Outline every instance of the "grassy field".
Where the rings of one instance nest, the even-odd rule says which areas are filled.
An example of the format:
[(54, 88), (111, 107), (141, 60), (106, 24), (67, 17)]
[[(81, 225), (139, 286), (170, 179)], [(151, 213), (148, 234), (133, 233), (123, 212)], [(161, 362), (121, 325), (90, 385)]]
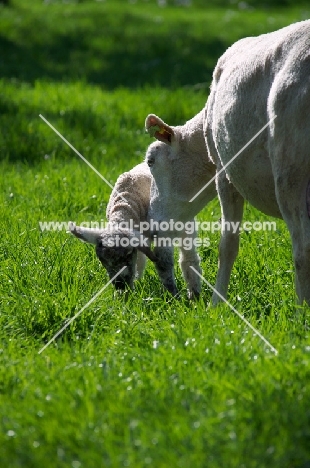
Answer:
[[(213, 68), (220, 54), (237, 38), (269, 31), (310, 16), (306, 7), (279, 9), (159, 7), (155, 1), (52, 2), (13, 0), (11, 7), (0, 7), (0, 113), (1, 188), (0, 301), (0, 467), (94, 468), (103, 467), (310, 468), (310, 353), (309, 308), (296, 310), (290, 240), (284, 223), (278, 220), (276, 232), (256, 231), (242, 233), (240, 254), (235, 264), (229, 290), (229, 302), (278, 350), (277, 355), (228, 307), (208, 308), (211, 292), (205, 283), (201, 300), (193, 305), (186, 300), (185, 286), (178, 264), (175, 271), (183, 299), (176, 301), (163, 291), (152, 264), (126, 302), (109, 287), (40, 355), (39, 350), (109, 281), (92, 248), (61, 232), (40, 231), (39, 221), (101, 221), (111, 190), (39, 117), (42, 113), (113, 185), (119, 174), (141, 162), (150, 139), (143, 131), (145, 115), (155, 113), (172, 125), (183, 123), (204, 107)], [(199, 248), (204, 276), (212, 285), (216, 281), (218, 233), (208, 235), (211, 246)], [(217, 199), (199, 214), (198, 220), (218, 221), (221, 215)], [(263, 222), (270, 219), (247, 205), (244, 219)]]

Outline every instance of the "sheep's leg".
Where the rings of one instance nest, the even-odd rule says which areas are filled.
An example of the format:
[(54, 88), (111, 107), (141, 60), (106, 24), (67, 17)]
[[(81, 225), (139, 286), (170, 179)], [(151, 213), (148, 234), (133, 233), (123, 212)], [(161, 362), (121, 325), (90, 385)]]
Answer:
[(293, 254), (295, 269), (295, 279), (296, 289), (299, 305), (306, 301), (310, 306), (310, 174), (305, 178), (304, 172), (300, 170), (300, 166), (294, 168), (290, 165), (289, 170), (276, 178), (276, 195), (283, 218), (286, 222), (291, 236), (293, 248)]
[[(182, 244), (180, 247), (180, 256), (179, 263), (185, 280), (187, 284), (188, 292), (188, 298), (192, 300), (199, 297), (201, 290), (201, 281), (200, 276), (190, 267), (194, 267), (197, 272), (201, 274), (200, 259), (196, 250), (194, 243), (196, 236), (196, 232), (190, 234), (183, 233)], [(194, 220), (192, 220), (192, 224), (194, 227)]]
[[(291, 234), (293, 245), (293, 252), (295, 268), (295, 278), (296, 290), (298, 297), (298, 303), (302, 305), (304, 301), (310, 306), (310, 244), (309, 229), (305, 229), (305, 226), (301, 223), (299, 232), (297, 232), (298, 228), (296, 226), (292, 226), (293, 228), (293, 234)], [(308, 231), (308, 236), (309, 237), (305, 238), (305, 232)]]
[(146, 263), (146, 257), (142, 252), (138, 250), (137, 254), (136, 267), (136, 271), (135, 275), (136, 279), (140, 279), (143, 275), (145, 269)]
[[(290, 99), (293, 95), (290, 87), (288, 93), (281, 96), (280, 92), (274, 99), (275, 108), (274, 113), (278, 116), (271, 131), (270, 148), (270, 154), (275, 183), (275, 191), (277, 200), (282, 216), (288, 227), (292, 242), (295, 273), (296, 292), (298, 297), (298, 301), (301, 305), (305, 300), (310, 306), (310, 174), (309, 125), (301, 125), (302, 120), (309, 110), (310, 94), (309, 90), (302, 94), (302, 99), (296, 100)], [(308, 76), (308, 63), (304, 70), (304, 76)]]
[(217, 186), (222, 212), (222, 227), (221, 238), (219, 248), (218, 272), (215, 287), (216, 292), (213, 293), (212, 298), (212, 304), (215, 305), (222, 301), (221, 296), (226, 298), (231, 271), (239, 249), (239, 229), (242, 220), (244, 199), (235, 188), (228, 180), (224, 171), (219, 174), (217, 178)]
[(174, 264), (173, 247), (155, 247), (153, 251), (156, 257), (155, 265), (159, 276), (165, 288), (175, 297), (178, 293), (175, 281), (174, 270)]

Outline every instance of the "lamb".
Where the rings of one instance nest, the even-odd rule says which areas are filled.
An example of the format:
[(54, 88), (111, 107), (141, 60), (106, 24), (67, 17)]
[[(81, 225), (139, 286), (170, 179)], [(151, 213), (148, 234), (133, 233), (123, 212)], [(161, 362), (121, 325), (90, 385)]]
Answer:
[(146, 221), (150, 199), (150, 191), (152, 176), (146, 163), (141, 163), (129, 171), (119, 176), (110, 197), (106, 212), (108, 225), (104, 230), (80, 227), (71, 222), (70, 232), (78, 238), (82, 240), (96, 245), (96, 253), (102, 264), (106, 269), (111, 280), (124, 266), (128, 267), (112, 282), (117, 290), (123, 290), (128, 286), (132, 289), (134, 280), (140, 278), (143, 274), (147, 257), (153, 261), (157, 261), (150, 248), (144, 241), (138, 231), (141, 222)]
[[(81, 227), (71, 223), (69, 227), (72, 234), (82, 240), (96, 245), (96, 253), (102, 264), (106, 269), (111, 280), (124, 266), (128, 267), (112, 282), (117, 290), (123, 290), (127, 287), (132, 289), (134, 280), (142, 277), (145, 267), (147, 257), (154, 263), (162, 283), (173, 296), (178, 296), (178, 291), (175, 283), (174, 270), (173, 248), (165, 245), (155, 247), (153, 252), (149, 246), (157, 233), (149, 229), (157, 221), (164, 221), (162, 214), (169, 205), (172, 214), (175, 207), (179, 207), (170, 198), (159, 199), (155, 194), (162, 193), (160, 189), (157, 193), (157, 187), (149, 169), (150, 159), (148, 163), (144, 162), (136, 166), (131, 170), (123, 174), (118, 178), (110, 197), (106, 213), (109, 225), (104, 229), (98, 229)], [(186, 250), (181, 246), (181, 253), (183, 271), (187, 272), (185, 266), (187, 261), (191, 260), (192, 252)], [(155, 158), (154, 146), (150, 146), (149, 154), (150, 158)], [(195, 263), (196, 256), (191, 264), (199, 268), (199, 264)], [(156, 175), (158, 172), (160, 162), (156, 162)], [(193, 275), (195, 285), (197, 282), (197, 276)], [(196, 288), (193, 293), (198, 294)], [(142, 232), (138, 231), (141, 226)], [(166, 165), (167, 170), (170, 165)], [(193, 270), (189, 270), (190, 275)], [(167, 193), (168, 197), (172, 195)]]
[[(193, 299), (199, 296), (201, 289), (201, 279), (191, 268), (192, 266), (201, 273), (199, 257), (195, 247), (195, 229), (186, 229), (186, 225), (194, 227), (194, 216), (212, 199), (217, 195), (214, 181), (192, 203), (188, 202), (206, 183), (214, 178), (215, 172), (215, 166), (208, 156), (203, 131), (204, 110), (182, 126), (169, 126), (161, 119), (153, 114), (148, 115), (145, 122), (146, 131), (158, 140), (152, 143), (147, 150), (145, 160), (150, 168), (153, 177), (151, 187), (150, 205), (148, 215), (149, 224), (156, 223), (169, 223), (172, 228), (168, 231), (152, 230), (151, 237), (157, 236), (158, 244), (153, 250), (162, 267), (160, 275), (165, 286), (173, 295), (177, 294), (173, 268), (173, 247), (172, 242), (165, 247), (159, 244), (163, 235), (167, 240), (179, 239), (181, 235), (180, 250), (180, 265), (187, 284), (189, 298)], [(185, 227), (181, 232), (175, 229), (178, 223), (182, 223)]]
[[(244, 199), (266, 214), (284, 219), (288, 227), (293, 245), (296, 290), (299, 303), (310, 302), (310, 121), (309, 117), (310, 101), (310, 20), (305, 20), (268, 34), (242, 39), (230, 47), (219, 60), (214, 70), (211, 91), (206, 107), (205, 135), (209, 155), (217, 168), (217, 188), (221, 206), (223, 223), (242, 221)], [(219, 250), (219, 268), (215, 288), (222, 296), (226, 297), (231, 270), (238, 251), (238, 234), (223, 229)], [(269, 127), (230, 164), (232, 157), (269, 121)], [(220, 297), (214, 294), (213, 303), (220, 301)]]

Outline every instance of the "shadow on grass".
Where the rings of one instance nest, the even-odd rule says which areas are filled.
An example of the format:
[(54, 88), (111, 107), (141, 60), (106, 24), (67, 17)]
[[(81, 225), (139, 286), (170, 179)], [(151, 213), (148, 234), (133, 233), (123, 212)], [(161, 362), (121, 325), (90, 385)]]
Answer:
[(103, 10), (101, 15), (91, 10), (88, 11), (85, 25), (77, 8), (70, 18), (61, 17), (59, 27), (46, 16), (30, 16), (26, 22), (19, 24), (14, 34), (0, 34), (0, 49), (3, 60), (0, 64), (0, 77), (13, 78), (31, 83), (38, 79), (61, 81), (85, 80), (90, 83), (99, 84), (108, 89), (113, 89), (122, 86), (132, 88), (140, 87), (146, 84), (168, 87), (191, 85), (201, 82), (210, 82), (213, 68), (218, 58), (229, 44), (207, 32), (199, 37), (190, 22), (181, 21), (163, 22), (158, 24), (153, 20), (144, 18), (131, 13), (118, 11), (114, 19), (111, 12)]
[[(9, 96), (0, 96), (0, 110), (1, 120), (0, 143), (1, 154), (0, 159), (12, 163), (21, 162), (29, 166), (35, 165), (39, 162), (54, 156), (59, 157), (64, 160), (78, 157), (73, 150), (38, 116), (42, 114), (85, 158), (89, 160), (97, 167), (104, 164), (105, 170), (113, 171), (115, 164), (114, 158), (120, 154), (127, 154), (127, 161), (138, 158), (137, 153), (128, 154), (128, 145), (132, 144), (137, 147), (135, 132), (128, 132), (125, 137), (120, 138), (118, 126), (114, 129), (112, 134), (107, 134), (111, 129), (107, 130), (109, 115), (98, 115), (91, 108), (66, 110), (65, 115), (61, 116), (58, 111), (47, 109), (43, 111), (38, 103), (30, 103), (29, 98), (19, 105)], [(110, 146), (107, 154), (99, 149), (110, 144), (111, 140), (117, 140), (117, 149), (114, 143)], [(150, 142), (145, 135), (145, 147)]]

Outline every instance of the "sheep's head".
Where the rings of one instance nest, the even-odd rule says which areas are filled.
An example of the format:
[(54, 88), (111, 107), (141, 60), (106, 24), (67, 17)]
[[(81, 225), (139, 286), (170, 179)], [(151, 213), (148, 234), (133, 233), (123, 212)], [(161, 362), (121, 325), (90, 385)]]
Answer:
[[(149, 135), (157, 140), (147, 148), (145, 161), (150, 168), (153, 177), (151, 191), (151, 205), (156, 204), (155, 212), (164, 202), (165, 206), (163, 210), (176, 218), (180, 216), (181, 218), (196, 215), (216, 194), (214, 179), (216, 167), (210, 158), (207, 150), (204, 133), (205, 117), (205, 110), (203, 110), (183, 125), (171, 127), (155, 114), (149, 114), (145, 121), (145, 128)], [(196, 204), (188, 204), (193, 199)]]
[(96, 253), (100, 261), (108, 273), (110, 280), (124, 267), (126, 267), (121, 274), (117, 276), (113, 283), (117, 290), (125, 290), (126, 287), (133, 288), (133, 283), (135, 278), (136, 270), (137, 251), (140, 250), (153, 261), (157, 260), (150, 248), (140, 244), (140, 240), (133, 232), (114, 229), (102, 229), (102, 230), (86, 228), (77, 226), (73, 223), (70, 223), (69, 228), (71, 233), (82, 241), (94, 244), (96, 247)]
[(145, 121), (145, 125), (146, 131), (151, 135), (149, 136), (154, 137), (158, 140), (149, 145), (146, 154), (145, 161), (148, 165), (154, 178), (158, 184), (165, 175), (171, 171), (170, 167), (172, 160), (177, 158), (178, 152), (178, 144), (179, 136), (177, 131), (163, 122), (160, 118), (153, 114), (150, 114)]
[(131, 237), (129, 233), (116, 231), (112, 232), (105, 229), (102, 233), (96, 244), (96, 253), (100, 261), (107, 271), (111, 280), (125, 265), (126, 269), (115, 279), (113, 283), (116, 289), (123, 290), (127, 288), (125, 287), (133, 288), (133, 283), (135, 276), (135, 270), (137, 255), (137, 248), (130, 245)]
[[(145, 124), (145, 129), (148, 134), (156, 139), (157, 148), (161, 148), (162, 154), (166, 154), (171, 160), (191, 160), (193, 156), (197, 161), (205, 160), (204, 164), (208, 166), (208, 171), (215, 173), (215, 165), (209, 158), (206, 146), (204, 133), (205, 111), (202, 111), (184, 124), (185, 125), (171, 127), (160, 118), (154, 114), (150, 114), (146, 117)], [(146, 160), (151, 168), (151, 157)]]

